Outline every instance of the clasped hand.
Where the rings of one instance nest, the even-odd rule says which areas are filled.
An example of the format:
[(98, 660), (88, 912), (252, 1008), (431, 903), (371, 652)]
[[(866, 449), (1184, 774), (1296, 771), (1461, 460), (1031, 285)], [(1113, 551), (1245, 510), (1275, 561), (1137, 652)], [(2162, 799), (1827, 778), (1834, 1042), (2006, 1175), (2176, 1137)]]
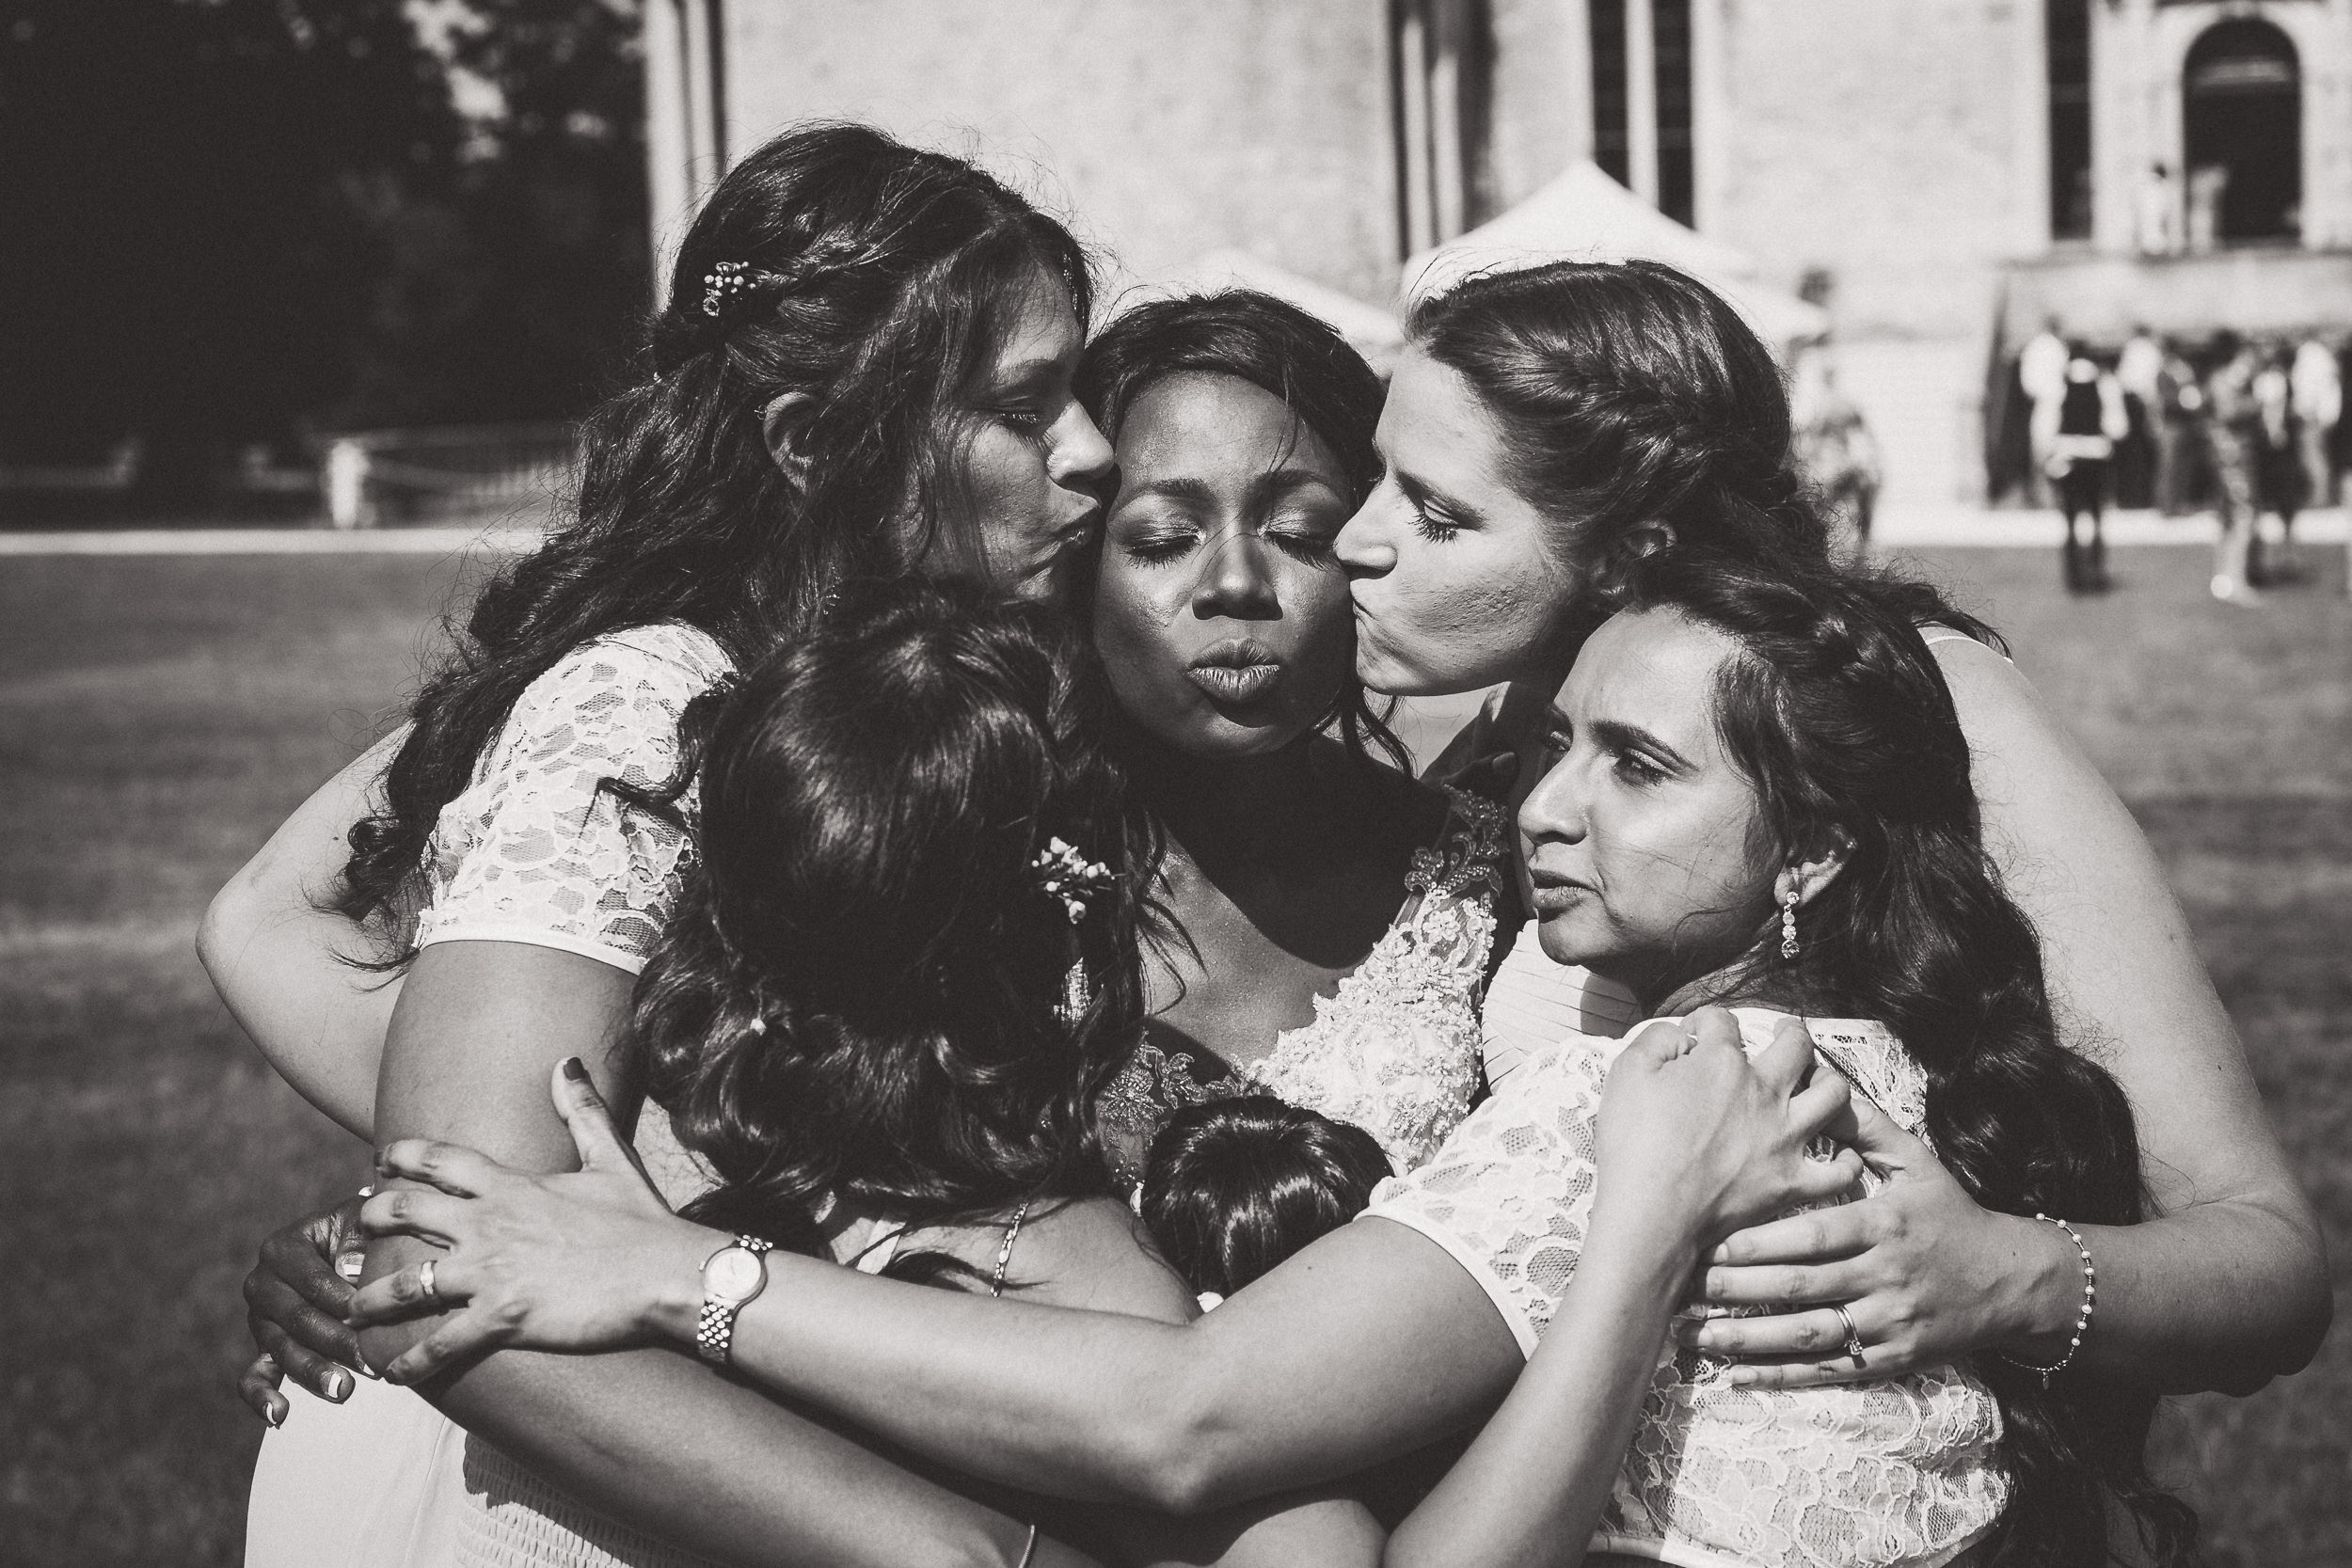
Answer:
[[(1728, 1380), (1737, 1386), (1797, 1387), (1892, 1376), (2013, 1340), (2026, 1329), (2034, 1261), (2052, 1245), (2034, 1221), (1986, 1211), (1978, 1205), (1920, 1139), (1907, 1132), (1865, 1097), (1854, 1098), (1851, 1129), (1840, 1132), (1883, 1182), (1878, 1191), (1854, 1202), (1769, 1221), (1729, 1235), (1708, 1257), (1697, 1298), (1708, 1306), (1779, 1308), (1765, 1315), (1678, 1321), (1676, 1335), (1687, 1346), (1734, 1359)], [(1858, 1359), (1845, 1354), (1847, 1328), (1835, 1308), (1843, 1305), (1867, 1353)]]
[(360, 1226), (369, 1236), (408, 1235), (448, 1250), (367, 1284), (353, 1298), (345, 1318), (356, 1329), (438, 1312), (447, 1316), (425, 1337), (381, 1370), (388, 1382), (415, 1383), (487, 1350), (511, 1347), (581, 1352), (609, 1349), (672, 1336), (691, 1338), (702, 1262), (729, 1239), (672, 1213), (616, 1130), (603, 1101), (576, 1060), (566, 1060), (553, 1075), (552, 1095), (578, 1148), (580, 1171), (544, 1176), (515, 1170), (469, 1148), (421, 1139), (400, 1140), (380, 1151), (382, 1176), (424, 1184), (377, 1192), (360, 1209)]

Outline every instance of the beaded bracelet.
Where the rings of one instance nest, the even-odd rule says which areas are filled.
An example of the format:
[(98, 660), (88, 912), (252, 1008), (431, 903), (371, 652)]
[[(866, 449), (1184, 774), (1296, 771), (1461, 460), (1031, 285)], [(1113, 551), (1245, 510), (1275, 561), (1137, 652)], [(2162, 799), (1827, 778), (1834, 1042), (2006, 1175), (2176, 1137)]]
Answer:
[(2084, 1275), (2084, 1292), (2079, 1314), (2068, 1347), (2056, 1362), (2046, 1365), (2038, 1364), (2002, 1353), (2003, 1359), (2017, 1367), (2035, 1372), (2045, 1389), (2049, 1386), (2051, 1378), (2070, 1365), (2083, 1342), (2093, 1315), (2096, 1295), (2095, 1269), (2090, 1250), (2082, 1235), (2069, 1222), (2038, 1212), (2033, 1217), (2038, 1221), (2054, 1225), (2065, 1231), (2078, 1250)]

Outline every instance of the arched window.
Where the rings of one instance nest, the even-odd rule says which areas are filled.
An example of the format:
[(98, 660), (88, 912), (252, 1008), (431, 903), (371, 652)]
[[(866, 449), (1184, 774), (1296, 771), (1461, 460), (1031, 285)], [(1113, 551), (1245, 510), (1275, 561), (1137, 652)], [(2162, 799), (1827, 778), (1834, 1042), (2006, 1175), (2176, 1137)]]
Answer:
[(2205, 223), (2212, 240), (2223, 243), (2293, 238), (2299, 233), (2302, 179), (2300, 78), (2296, 51), (2286, 34), (2270, 23), (2249, 18), (2218, 22), (2197, 39), (2187, 54), (2183, 79), (2184, 161), (2187, 170), (2192, 243)]

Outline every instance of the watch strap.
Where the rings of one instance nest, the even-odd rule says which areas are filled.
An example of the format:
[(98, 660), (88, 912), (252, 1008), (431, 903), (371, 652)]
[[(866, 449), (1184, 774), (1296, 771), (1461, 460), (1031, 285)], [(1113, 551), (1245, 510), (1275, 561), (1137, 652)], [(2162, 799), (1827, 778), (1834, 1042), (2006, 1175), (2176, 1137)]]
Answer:
[[(695, 1341), (696, 1352), (705, 1360), (723, 1367), (731, 1361), (733, 1333), (736, 1320), (747, 1300), (726, 1300), (706, 1294), (698, 1316)], [(731, 1244), (760, 1255), (772, 1250), (772, 1243), (748, 1235), (739, 1235)]]

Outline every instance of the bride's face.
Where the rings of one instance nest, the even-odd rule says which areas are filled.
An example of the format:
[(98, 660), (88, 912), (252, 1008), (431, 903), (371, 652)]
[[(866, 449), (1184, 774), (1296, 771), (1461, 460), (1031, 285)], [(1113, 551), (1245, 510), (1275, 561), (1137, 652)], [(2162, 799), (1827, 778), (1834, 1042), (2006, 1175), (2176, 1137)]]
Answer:
[(1353, 650), (1348, 584), (1330, 549), (1351, 504), (1344, 471), (1324, 442), (1274, 396), (1239, 377), (1186, 372), (1150, 385), (1128, 408), (1116, 444), (1120, 484), (1107, 518), (1093, 606), (1094, 637), (1120, 705), (1153, 736), (1188, 754), (1240, 756), (1275, 751), (1313, 728), (1329, 710), (1343, 684)]
[(1604, 624), (1584, 644), (1553, 703), (1544, 744), (1545, 771), (1518, 816), (1544, 952), (1630, 986), (1647, 1004), (1733, 962), (1750, 950), (1773, 919), (1773, 868), (1760, 863), (1754, 847), (1760, 808), (1755, 789), (1724, 750), (1713, 716), (1718, 671), (1738, 651), (1728, 638), (1669, 609), (1621, 613)]
[(1462, 692), (1515, 678), (1557, 678), (1562, 625), (1572, 579), (1550, 544), (1557, 527), (1513, 488), (1502, 436), (1475, 392), (1460, 374), (1414, 347), (1400, 360), (1378, 424), (1377, 442), (1388, 469), (1380, 483), (1342, 531), (1335, 547), (1352, 580), (1358, 638), (1357, 672), (1366, 687), (1409, 696)]

